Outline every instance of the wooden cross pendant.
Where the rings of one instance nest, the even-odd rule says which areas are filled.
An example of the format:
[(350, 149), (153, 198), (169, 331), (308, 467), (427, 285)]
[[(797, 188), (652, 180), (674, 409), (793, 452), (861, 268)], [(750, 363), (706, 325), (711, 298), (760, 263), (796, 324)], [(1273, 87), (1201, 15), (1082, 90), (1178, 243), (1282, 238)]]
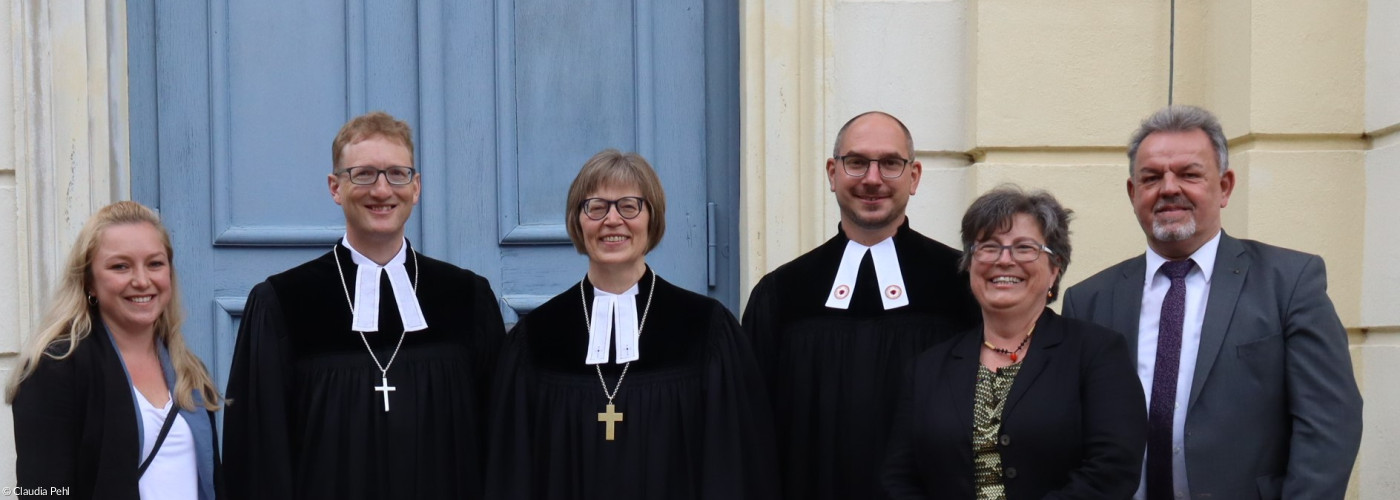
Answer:
[(382, 377), (382, 383), (380, 386), (376, 386), (374, 390), (383, 393), (383, 399), (384, 411), (387, 412), (390, 410), (389, 401), (389, 392), (397, 390), (394, 386), (389, 386), (387, 380), (387, 376)]
[(598, 413), (598, 421), (606, 424), (605, 436), (605, 440), (611, 441), (615, 439), (615, 423), (623, 421), (623, 413), (615, 412), (615, 405), (610, 403), (606, 405), (606, 412), (602, 413)]

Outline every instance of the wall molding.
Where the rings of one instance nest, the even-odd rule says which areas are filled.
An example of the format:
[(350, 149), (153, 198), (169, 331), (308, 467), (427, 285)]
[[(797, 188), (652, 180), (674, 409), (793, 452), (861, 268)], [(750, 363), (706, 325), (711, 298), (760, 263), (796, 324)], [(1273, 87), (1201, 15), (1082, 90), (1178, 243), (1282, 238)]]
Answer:
[(764, 2), (744, 2), (741, 7), (741, 148), (740, 253), (746, 257), (740, 269), (741, 303), (746, 302), (750, 287), (769, 271), (825, 241), (830, 231), (823, 216), (827, 211), (824, 172), (818, 167), (825, 159), (826, 114), (830, 97), (828, 87), (830, 59), (827, 21), (834, 1), (772, 0)]
[[(0, 216), (14, 216), (14, 233), (15, 259), (0, 266), (13, 266), (15, 281), (3, 285), (15, 290), (11, 326), (0, 331), (0, 357), (13, 359), (13, 352), (37, 327), (75, 237), (94, 210), (130, 195), (127, 89), (126, 0), (89, 0), (54, 2), (47, 0), (14, 0), (0, 6), (4, 40), (0, 40), (0, 49), (8, 58), (8, 69), (0, 72), (7, 81), (0, 85), (0, 97), (9, 105), (7, 119), (0, 119), (0, 155), (6, 155), (0, 169), (13, 169), (14, 211)], [(0, 463), (14, 464), (15, 453), (10, 431), (0, 432)], [(0, 469), (0, 484), (16, 484), (13, 467)], [(0, 427), (13, 428), (10, 413), (0, 413)]]
[(23, 336), (35, 328), (43, 312), (43, 300), (50, 296), (73, 240), (92, 212), (113, 201), (130, 197), (126, 67), (126, 1), (51, 2), (43, 0), (25, 0), (9, 3), (9, 54), (13, 73), (10, 100), (14, 106), (8, 134), (13, 140), (11, 163), (15, 168), (18, 257), (17, 289), (26, 291), (19, 296), (18, 330), (7, 335)]

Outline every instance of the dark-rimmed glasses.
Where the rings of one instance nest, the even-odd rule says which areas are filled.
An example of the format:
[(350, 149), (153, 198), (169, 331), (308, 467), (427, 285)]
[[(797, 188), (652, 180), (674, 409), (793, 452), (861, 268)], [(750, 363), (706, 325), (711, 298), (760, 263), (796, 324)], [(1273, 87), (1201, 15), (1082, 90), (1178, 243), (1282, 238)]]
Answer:
[(874, 159), (856, 155), (846, 155), (834, 157), (841, 164), (844, 172), (850, 177), (865, 177), (869, 171), (869, 167), (872, 162), (877, 163), (881, 177), (888, 179), (900, 178), (906, 167), (912, 160), (898, 157), (890, 157)]
[(382, 174), (389, 184), (398, 186), (410, 184), (413, 180), (416, 173), (414, 168), (402, 166), (394, 166), (383, 169), (367, 166), (355, 166), (336, 170), (336, 175), (347, 174), (351, 183), (358, 185), (371, 185), (378, 181), (378, 177)]
[(590, 198), (583, 200), (580, 204), (581, 212), (590, 219), (597, 221), (606, 218), (611, 208), (615, 206), (619, 215), (625, 219), (633, 219), (640, 215), (646, 200), (640, 197), (630, 196), (612, 200), (597, 198)]
[(1002, 245), (990, 242), (984, 242), (973, 247), (972, 252), (975, 260), (984, 263), (992, 263), (999, 260), (1003, 252), (1009, 250), (1014, 261), (1021, 262), (1031, 262), (1037, 260), (1042, 252), (1053, 255), (1054, 253), (1051, 249), (1044, 245), (1036, 243), (1026, 242), (1017, 243), (1012, 245)]

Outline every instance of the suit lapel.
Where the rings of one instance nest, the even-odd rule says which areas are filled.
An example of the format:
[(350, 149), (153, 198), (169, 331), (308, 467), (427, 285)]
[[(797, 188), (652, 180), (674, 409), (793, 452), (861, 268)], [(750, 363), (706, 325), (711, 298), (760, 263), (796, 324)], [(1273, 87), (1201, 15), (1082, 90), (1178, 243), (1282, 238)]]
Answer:
[(945, 387), (942, 393), (949, 395), (957, 415), (963, 427), (969, 428), (973, 427), (973, 407), (975, 396), (976, 375), (979, 367), (982, 334), (980, 326), (973, 335), (964, 335), (953, 342), (957, 342), (950, 351), (950, 358), (943, 373), (939, 374)]
[(1237, 240), (1222, 232), (1201, 331), (1198, 353), (1188, 405), (1188, 411), (1193, 407), (1212, 368), (1218, 357), (1251, 263), (1249, 257), (1245, 254), (1243, 245)]
[(1145, 255), (1129, 260), (1121, 269), (1121, 274), (1113, 290), (1112, 328), (1125, 336), (1135, 366), (1137, 362), (1140, 315), (1145, 273), (1146, 260)]
[(1040, 374), (1044, 371), (1053, 358), (1053, 348), (1062, 342), (1065, 337), (1063, 323), (1053, 311), (1046, 309), (1037, 323), (1035, 334), (1031, 340), (1027, 351), (1033, 351), (1034, 355), (1028, 355), (1022, 363), (1020, 370), (1012, 384), (1003, 413), (1008, 414), (1012, 412), (1016, 404), (1035, 382)]

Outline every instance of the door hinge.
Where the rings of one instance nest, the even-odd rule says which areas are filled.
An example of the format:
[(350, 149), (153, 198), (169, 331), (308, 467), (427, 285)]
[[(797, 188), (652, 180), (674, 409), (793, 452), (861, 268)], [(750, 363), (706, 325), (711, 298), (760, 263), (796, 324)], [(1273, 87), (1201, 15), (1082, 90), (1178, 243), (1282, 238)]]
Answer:
[(710, 288), (716, 287), (718, 270), (717, 267), (717, 219), (716, 215), (717, 205), (713, 202), (708, 202), (706, 207), (707, 233), (707, 283)]

